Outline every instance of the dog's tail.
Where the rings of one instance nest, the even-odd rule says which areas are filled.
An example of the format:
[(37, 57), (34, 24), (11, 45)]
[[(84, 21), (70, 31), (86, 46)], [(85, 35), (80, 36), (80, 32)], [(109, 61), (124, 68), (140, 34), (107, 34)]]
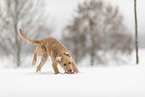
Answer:
[(25, 36), (24, 35), (21, 29), (20, 28), (20, 33), (19, 33), (22, 39), (28, 42), (33, 43), (39, 43), (41, 41), (37, 40), (32, 40), (28, 38)]

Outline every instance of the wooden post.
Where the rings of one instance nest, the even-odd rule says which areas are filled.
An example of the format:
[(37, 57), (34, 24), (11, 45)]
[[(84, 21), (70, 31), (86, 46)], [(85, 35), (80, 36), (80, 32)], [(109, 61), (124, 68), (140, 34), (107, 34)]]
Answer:
[(137, 21), (137, 17), (136, 4), (136, 0), (134, 0), (134, 8), (135, 20), (135, 41), (136, 53), (136, 64), (140, 63), (139, 62), (138, 49), (138, 32)]

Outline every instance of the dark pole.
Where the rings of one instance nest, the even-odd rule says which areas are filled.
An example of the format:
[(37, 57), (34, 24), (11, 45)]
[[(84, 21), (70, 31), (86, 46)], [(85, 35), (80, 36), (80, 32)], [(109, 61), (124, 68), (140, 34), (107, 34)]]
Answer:
[(136, 0), (134, 0), (134, 8), (135, 20), (135, 40), (136, 52), (136, 64), (140, 63), (139, 62), (138, 49), (138, 32), (137, 21), (137, 17), (136, 4)]

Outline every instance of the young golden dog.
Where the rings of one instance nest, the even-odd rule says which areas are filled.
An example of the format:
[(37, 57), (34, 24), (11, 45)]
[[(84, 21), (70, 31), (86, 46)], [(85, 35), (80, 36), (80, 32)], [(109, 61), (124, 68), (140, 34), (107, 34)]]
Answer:
[(60, 66), (64, 69), (65, 73), (69, 73), (74, 69), (76, 69), (76, 72), (80, 72), (79, 71), (75, 63), (70, 54), (64, 45), (63, 45), (58, 41), (54, 38), (50, 37), (45, 39), (39, 40), (32, 40), (24, 36), (24, 33), (23, 35), (21, 28), (20, 31), (20, 35), (23, 40), (28, 41), (26, 42), (34, 43), (38, 44), (35, 51), (34, 50), (34, 55), (32, 65), (36, 65), (35, 64), (37, 60), (37, 56), (41, 56), (41, 61), (36, 70), (36, 72), (40, 71), (40, 70), (47, 60), (50, 55), (52, 62), (52, 66), (56, 75), (57, 73), (58, 75), (59, 71), (57, 65), (60, 64)]

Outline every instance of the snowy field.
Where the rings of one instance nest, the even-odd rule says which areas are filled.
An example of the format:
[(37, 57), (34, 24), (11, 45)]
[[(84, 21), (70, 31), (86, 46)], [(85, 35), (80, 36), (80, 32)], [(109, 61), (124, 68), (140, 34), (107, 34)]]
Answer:
[[(64, 74), (63, 75), (63, 71), (60, 67), (61, 74), (56, 75), (54, 74), (51, 66), (47, 67), (47, 65), (43, 67), (41, 72), (37, 73), (35, 73), (36, 65), (35, 67), (23, 68), (5, 68), (1, 66), (0, 69), (0, 97), (145, 97), (145, 58), (144, 60), (145, 54), (145, 50), (141, 49), (139, 53), (140, 57), (140, 63), (139, 65), (135, 65), (135, 60), (132, 60), (131, 64), (122, 65), (124, 66), (112, 67), (114, 66), (108, 67), (79, 67), (80, 71), (80, 73), (74, 75)], [(1, 60), (0, 64), (4, 64)]]

